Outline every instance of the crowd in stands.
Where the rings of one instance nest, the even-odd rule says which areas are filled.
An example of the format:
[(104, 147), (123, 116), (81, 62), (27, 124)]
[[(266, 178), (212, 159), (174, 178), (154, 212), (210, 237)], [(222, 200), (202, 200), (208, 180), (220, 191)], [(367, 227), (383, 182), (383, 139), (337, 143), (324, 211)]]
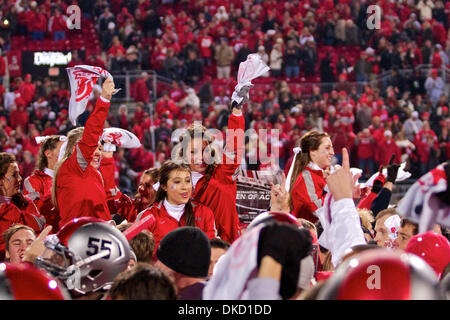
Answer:
[[(416, 178), (450, 157), (450, 129), (448, 83), (444, 68), (449, 67), (450, 47), (450, 3), (441, 1), (376, 1), (382, 10), (380, 30), (367, 29), (367, 8), (373, 1), (330, 0), (284, 1), (267, 0), (239, 1), (204, 0), (194, 1), (59, 1), (12, 1), (2, 0), (0, 80), (5, 76), (5, 60), (16, 36), (25, 36), (35, 43), (47, 39), (57, 42), (67, 39), (72, 31), (63, 26), (68, 5), (79, 4), (84, 20), (94, 22), (102, 51), (74, 50), (70, 65), (89, 64), (104, 67), (114, 75), (128, 71), (153, 70), (172, 81), (156, 99), (152, 117), (147, 106), (151, 100), (151, 76), (145, 72), (132, 86), (132, 96), (138, 107), (131, 110), (125, 105), (119, 107), (117, 114), (109, 114), (108, 125), (128, 129), (137, 135), (145, 147), (134, 150), (120, 150), (115, 154), (121, 187), (132, 192), (141, 171), (170, 159), (172, 130), (185, 127), (194, 121), (201, 121), (205, 127), (224, 129), (239, 64), (251, 53), (258, 52), (272, 69), (256, 82), (245, 111), (247, 128), (280, 130), (278, 163), (248, 165), (248, 169), (262, 169), (278, 165), (287, 172), (296, 142), (304, 132), (313, 129), (323, 130), (331, 135), (337, 160), (341, 160), (340, 149), (345, 146), (351, 151), (353, 166), (364, 167), (364, 177), (368, 177), (388, 162), (390, 153), (395, 153), (397, 162), (409, 161), (411, 174)], [(27, 74), (22, 77), (9, 78), (9, 92), (0, 84), (0, 150), (15, 154), (21, 166), (21, 174), (24, 179), (33, 172), (38, 147), (35, 136), (64, 133), (71, 129), (67, 113), (70, 94), (67, 80)], [(85, 123), (101, 91), (95, 89), (86, 112), (77, 119), (81, 126)], [(375, 85), (370, 82), (386, 72), (391, 74)], [(314, 83), (307, 91), (301, 83)]]

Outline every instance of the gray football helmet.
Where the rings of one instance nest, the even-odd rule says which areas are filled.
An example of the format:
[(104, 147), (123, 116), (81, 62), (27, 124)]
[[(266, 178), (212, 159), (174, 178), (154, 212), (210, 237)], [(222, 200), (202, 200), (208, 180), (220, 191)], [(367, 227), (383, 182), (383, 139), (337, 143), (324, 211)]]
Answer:
[(36, 260), (35, 264), (39, 267), (46, 269), (49, 273), (63, 281), (68, 289), (83, 294), (109, 288), (116, 276), (127, 268), (128, 263), (131, 258), (131, 250), (128, 241), (118, 229), (103, 221), (92, 217), (84, 217), (73, 220), (65, 225), (57, 234), (48, 236), (45, 240), (46, 252)]

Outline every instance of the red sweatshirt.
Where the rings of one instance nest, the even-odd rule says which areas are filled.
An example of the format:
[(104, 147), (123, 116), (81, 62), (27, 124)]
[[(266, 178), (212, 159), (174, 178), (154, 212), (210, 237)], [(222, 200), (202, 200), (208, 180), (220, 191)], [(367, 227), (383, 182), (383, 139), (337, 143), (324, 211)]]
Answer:
[[(174, 217), (170, 216), (162, 202), (158, 203), (155, 203), (149, 208), (139, 214), (136, 221), (138, 221), (151, 214), (155, 217), (156, 221), (149, 227), (149, 231), (151, 231), (154, 236), (155, 242), (155, 248), (158, 248), (159, 243), (166, 234), (175, 229), (186, 225), (185, 214), (182, 215), (180, 221), (177, 221)], [(195, 226), (201, 229), (208, 237), (210, 239), (216, 238), (217, 234), (214, 222), (214, 217), (212, 211), (207, 207), (193, 201), (192, 205), (195, 217)]]
[(324, 195), (323, 191), (326, 185), (322, 170), (314, 170), (307, 166), (299, 175), (296, 180), (292, 189), (291, 195), (293, 207), (293, 211), (292, 214), (299, 218), (303, 218), (314, 223), (319, 219), (312, 213), (323, 206)]
[[(197, 183), (194, 192), (194, 199), (210, 208), (213, 211), (218, 232), (219, 237), (228, 242), (231, 243), (241, 235), (239, 224), (239, 217), (236, 208), (236, 197), (237, 191), (236, 178), (239, 171), (240, 157), (233, 159), (235, 163), (227, 163), (227, 157), (224, 152), (223, 163), (216, 166), (208, 183), (205, 175)], [(245, 120), (243, 116), (236, 116), (231, 114), (228, 121), (228, 129), (236, 130), (241, 129), (243, 135), (245, 128)], [(236, 137), (234, 143), (230, 143), (231, 135), (227, 138), (225, 150), (234, 146), (233, 150), (228, 150), (237, 154), (242, 155), (244, 144), (243, 138), (240, 142)], [(203, 192), (201, 191), (207, 182), (207, 185)]]
[(46, 221), (46, 225), (53, 225), (52, 233), (56, 233), (59, 229), (60, 216), (57, 210), (54, 206), (52, 200), (52, 192), (51, 190), (53, 181), (53, 177), (44, 172), (45, 171), (36, 170), (33, 174), (25, 179), (23, 186), (23, 194), (33, 201), (40, 213), (45, 217)]
[[(40, 233), (44, 226), (45, 220), (39, 213), (36, 207), (32, 201), (28, 201), (27, 205), (23, 209), (19, 209), (17, 206), (12, 203), (4, 202), (0, 198), (0, 234), (1, 234), (14, 224), (21, 224), (26, 225), (32, 228), (36, 233)], [(3, 258), (5, 249), (5, 243), (2, 236), (0, 238), (0, 257)]]
[(97, 101), (95, 108), (87, 120), (81, 140), (77, 144), (73, 153), (61, 166), (56, 178), (56, 195), (58, 207), (61, 216), (60, 227), (61, 227), (72, 219), (84, 216), (91, 216), (106, 220), (110, 220), (111, 216), (106, 202), (107, 198), (101, 173), (97, 169), (90, 165), (95, 151), (98, 145), (99, 138), (103, 131), (104, 123), (107, 117), (110, 104), (101, 97)]

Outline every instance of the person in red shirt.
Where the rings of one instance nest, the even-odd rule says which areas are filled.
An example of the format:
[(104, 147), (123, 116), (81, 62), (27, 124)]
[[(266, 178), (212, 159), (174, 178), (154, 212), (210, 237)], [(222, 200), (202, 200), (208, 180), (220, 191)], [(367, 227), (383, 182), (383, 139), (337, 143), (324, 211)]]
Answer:
[(395, 155), (394, 163), (401, 163), (401, 151), (392, 136), (392, 132), (389, 130), (384, 131), (384, 137), (378, 143), (376, 152), (379, 154), (377, 158), (380, 165), (384, 166), (388, 165), (392, 154), (396, 154)]
[(112, 40), (112, 44), (108, 51), (107, 50), (107, 54), (114, 57), (117, 56), (117, 52), (120, 51), (124, 55), (126, 54), (126, 50), (125, 49), (120, 42), (120, 41), (118, 36), (114, 36)]
[(60, 8), (56, 7), (55, 10), (55, 14), (50, 17), (49, 22), (48, 29), (50, 33), (53, 33), (54, 39), (54, 41), (65, 40), (66, 38), (65, 29), (66, 31), (67, 27), (66, 21), (64, 17)]
[(155, 239), (155, 247), (157, 248), (159, 243), (166, 234), (175, 229), (182, 226), (194, 226), (200, 228), (210, 239), (217, 238), (217, 233), (214, 221), (214, 216), (211, 209), (191, 199), (192, 193), (191, 171), (188, 165), (169, 160), (162, 165), (159, 171), (159, 187), (155, 197), (155, 201), (152, 206), (139, 214), (136, 220), (137, 222), (149, 215), (153, 215), (156, 220), (149, 228)]
[(25, 104), (25, 106), (29, 106), (31, 102), (32, 102), (35, 95), (35, 90), (36, 92), (35, 85), (31, 82), (32, 78), (31, 74), (26, 74), (25, 79), (20, 85), (18, 91), (19, 89), (20, 96), (23, 100)]
[(114, 83), (112, 78), (108, 78), (103, 84), (101, 96), (97, 101), (94, 111), (90, 115), (85, 126), (74, 129), (67, 135), (67, 143), (63, 159), (60, 161), (55, 171), (53, 190), (53, 200), (55, 205), (58, 209), (61, 219), (58, 225), (61, 227), (71, 220), (78, 217), (87, 216), (95, 217), (107, 221), (112, 219), (107, 204), (107, 199), (103, 179), (100, 173), (97, 169), (100, 163), (101, 151), (101, 145), (99, 141), (108, 112), (110, 105), (110, 100), (114, 91)]
[(146, 83), (150, 77), (150, 76), (147, 72), (143, 72), (140, 76), (142, 77), (135, 81), (134, 86), (134, 97), (133, 97), (136, 102), (140, 102), (149, 103), (150, 99), (150, 96), (149, 89)]
[(374, 172), (374, 151), (376, 146), (374, 137), (373, 139), (368, 128), (364, 128), (361, 132), (358, 133), (356, 138), (355, 143), (357, 147), (357, 152), (359, 164), (359, 168), (363, 171), (363, 177), (367, 178), (371, 176)]
[[(22, 179), (19, 172), (19, 167), (13, 154), (2, 152), (0, 155), (0, 234), (1, 234), (13, 225), (16, 224), (22, 224), (31, 227), (37, 234), (43, 229), (45, 222), (45, 218), (41, 216), (33, 202), (24, 196), (20, 191), (20, 186), (22, 182)], [(2, 236), (0, 238), (0, 261), (4, 260), (5, 254), (5, 243)]]
[(9, 118), (9, 123), (13, 129), (15, 129), (20, 126), (24, 131), (27, 129), (27, 125), (29, 121), (28, 113), (24, 102), (21, 98), (16, 98), (16, 106), (17, 108), (15, 110), (11, 111)]
[(47, 225), (52, 225), (54, 233), (58, 231), (59, 214), (55, 212), (55, 209), (52, 202), (52, 192), (51, 190), (53, 182), (54, 171), (58, 158), (61, 147), (63, 143), (63, 136), (59, 135), (54, 135), (46, 138), (41, 144), (39, 148), (36, 170), (29, 177), (25, 178), (23, 186), (23, 194), (33, 201), (41, 214), (45, 216)]
[(112, 214), (118, 214), (129, 222), (135, 222), (138, 214), (152, 205), (155, 199), (156, 191), (154, 186), (159, 180), (159, 170), (155, 168), (151, 169), (148, 169), (143, 172), (140, 179), (138, 187), (138, 192), (133, 199), (126, 195), (120, 192), (119, 196), (116, 199), (108, 201), (108, 205)]
[(172, 118), (177, 116), (180, 108), (175, 104), (174, 100), (170, 98), (169, 93), (169, 92), (165, 91), (167, 92), (163, 92), (162, 96), (158, 101), (156, 104), (155, 112), (156, 111), (160, 117), (167, 111), (171, 117)]
[(32, 21), (29, 21), (29, 25), (28, 28), (30, 32), (31, 30), (32, 36), (32, 40), (35, 41), (40, 41), (44, 40), (45, 33), (47, 30), (48, 22), (48, 18), (45, 12), (46, 12), (44, 7), (43, 6), (39, 6), (36, 10), (33, 17)]
[(228, 132), (226, 136), (225, 149), (223, 153), (219, 152), (212, 143), (212, 137), (204, 126), (194, 122), (188, 128), (180, 137), (180, 143), (172, 150), (172, 159), (177, 156), (184, 162), (189, 164), (192, 172), (192, 180), (194, 188), (194, 192), (193, 196), (195, 200), (209, 207), (213, 211), (219, 237), (230, 243), (237, 239), (241, 234), (239, 217), (236, 208), (236, 196), (237, 190), (236, 179), (239, 171), (240, 163), (244, 150), (244, 140), (245, 120), (242, 112), (239, 107), (233, 106), (232, 113), (229, 117), (228, 122)]
[(313, 214), (316, 210), (323, 206), (324, 194), (324, 189), (326, 185), (326, 178), (329, 173), (332, 158), (334, 157), (334, 151), (330, 136), (323, 132), (311, 131), (304, 134), (300, 140), (301, 153), (296, 155), (289, 183), (290, 203), (292, 214), (299, 218), (303, 218), (314, 223), (319, 219)]
[(211, 65), (213, 52), (214, 39), (206, 32), (205, 33), (204, 29), (200, 29), (198, 37), (197, 36), (197, 41), (199, 49), (199, 54), (200, 56), (203, 60), (206, 66), (207, 66)]

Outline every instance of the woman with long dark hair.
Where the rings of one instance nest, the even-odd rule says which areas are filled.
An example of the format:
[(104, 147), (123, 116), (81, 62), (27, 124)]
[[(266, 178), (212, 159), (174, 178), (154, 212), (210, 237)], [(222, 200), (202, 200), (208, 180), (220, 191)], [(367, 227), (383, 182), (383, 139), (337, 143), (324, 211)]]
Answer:
[(303, 135), (299, 142), (299, 148), (302, 150), (296, 155), (292, 165), (291, 175), (289, 179), (290, 205), (291, 211), (296, 217), (305, 219), (314, 223), (319, 219), (313, 213), (319, 208), (323, 206), (324, 193), (324, 189), (326, 185), (326, 178), (330, 171), (331, 164), (334, 154), (333, 146), (329, 135), (324, 132), (310, 131)]
[(149, 215), (153, 215), (156, 221), (148, 229), (153, 233), (155, 240), (155, 248), (166, 234), (175, 229), (182, 226), (192, 226), (200, 228), (211, 239), (217, 237), (213, 213), (209, 208), (191, 199), (192, 193), (191, 171), (189, 166), (177, 161), (167, 160), (159, 170), (159, 187), (156, 193), (153, 205), (149, 208), (141, 212), (135, 220), (138, 221)]

